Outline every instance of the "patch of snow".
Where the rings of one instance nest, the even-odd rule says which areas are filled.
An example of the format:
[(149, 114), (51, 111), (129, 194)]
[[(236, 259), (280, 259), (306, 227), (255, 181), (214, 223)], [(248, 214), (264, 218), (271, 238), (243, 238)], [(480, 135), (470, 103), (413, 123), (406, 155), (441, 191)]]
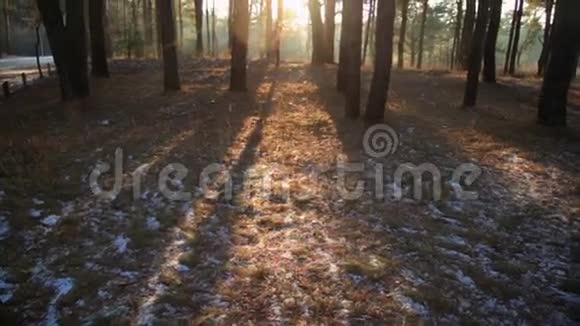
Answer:
[(7, 282), (6, 278), (8, 277), (7, 272), (0, 268), (0, 303), (4, 304), (10, 301), (13, 296), (16, 289), (16, 286), (12, 284)]
[(0, 202), (4, 200), (6, 197), (6, 193), (2, 190), (0, 190)]
[(32, 201), (34, 205), (42, 205), (46, 203), (42, 200), (35, 198), (33, 198)]
[(74, 210), (75, 206), (74, 202), (65, 202), (61, 203), (62, 206), (61, 213), (63, 217), (66, 217), (71, 214)]
[(403, 310), (416, 314), (422, 317), (426, 317), (430, 314), (429, 313), (428, 309), (422, 304), (415, 301), (410, 298), (399, 293), (396, 293), (393, 297), (401, 306)]
[(178, 264), (179, 265), (175, 265), (177, 266), (175, 267), (178, 272), (185, 273), (190, 271), (190, 268), (184, 265)]
[(445, 242), (459, 246), (466, 246), (467, 244), (466, 240), (463, 238), (459, 236), (455, 235), (451, 235), (449, 236), (444, 236), (446, 237), (440, 236), (438, 236), (437, 239), (438, 239)]
[(49, 215), (48, 217), (44, 218), (41, 222), (43, 225), (48, 226), (53, 226), (57, 224), (61, 218), (60, 216), (56, 215)]
[(8, 221), (6, 217), (2, 216), (0, 216), (0, 240), (4, 240), (5, 239), (9, 236), (10, 230), (10, 226)]
[(30, 209), (29, 212), (30, 216), (34, 218), (40, 218), (42, 215), (42, 210), (32, 209)]
[(463, 271), (459, 270), (455, 273), (455, 275), (458, 281), (464, 285), (466, 287), (472, 289), (476, 288), (476, 285), (472, 278), (471, 278), (463, 273)]
[(122, 254), (126, 252), (127, 250), (128, 243), (130, 242), (130, 239), (123, 235), (121, 236), (117, 236), (113, 243), (117, 251), (117, 253)]
[(139, 273), (137, 272), (123, 271), (119, 273), (119, 275), (130, 280), (134, 280), (138, 278), (139, 277)]
[(146, 223), (148, 229), (153, 230), (159, 230), (161, 226), (160, 222), (156, 219), (158, 218), (151, 216), (153, 217), (148, 217)]
[(402, 269), (401, 274), (405, 280), (409, 282), (415, 286), (417, 286), (421, 285), (425, 283), (425, 280), (412, 271), (407, 269)]
[(45, 325), (55, 326), (59, 325), (59, 321), (57, 308), (57, 304), (60, 299), (67, 294), (73, 289), (74, 285), (74, 280), (71, 278), (61, 278), (57, 279), (50, 279), (44, 284), (48, 287), (54, 288), (56, 292), (53, 298), (51, 299), (48, 311), (45, 318)]

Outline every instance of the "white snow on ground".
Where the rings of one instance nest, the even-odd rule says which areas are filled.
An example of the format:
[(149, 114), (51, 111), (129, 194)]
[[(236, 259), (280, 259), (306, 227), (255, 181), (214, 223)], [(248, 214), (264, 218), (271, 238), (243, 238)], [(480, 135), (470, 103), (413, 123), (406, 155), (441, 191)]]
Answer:
[(48, 226), (54, 226), (60, 221), (61, 217), (57, 215), (49, 215), (48, 217), (44, 218), (41, 222), (43, 225)]
[(54, 288), (55, 294), (50, 303), (48, 311), (46, 315), (45, 321), (45, 325), (49, 326), (53, 326), (59, 325), (58, 318), (58, 313), (56, 305), (60, 299), (62, 297), (69, 293), (73, 289), (74, 285), (74, 280), (70, 278), (60, 278), (56, 279), (50, 279), (46, 282), (45, 286)]
[(10, 226), (8, 221), (6, 217), (4, 216), (0, 216), (0, 240), (4, 240), (5, 239), (9, 236), (10, 232)]
[(29, 212), (30, 216), (34, 218), (40, 218), (42, 215), (42, 210), (32, 209), (30, 209)]
[(429, 316), (429, 311), (425, 306), (398, 292), (396, 292), (392, 297), (401, 305), (402, 309), (406, 311), (417, 315), (423, 317)]
[(34, 205), (42, 205), (46, 203), (42, 200), (35, 198), (33, 198), (32, 201)]
[(153, 217), (148, 217), (146, 222), (147, 226), (147, 228), (151, 230), (155, 230), (155, 231), (160, 229), (161, 225), (157, 218), (152, 216)]
[(0, 268), (0, 303), (4, 304), (8, 302), (13, 296), (15, 289), (16, 291), (16, 286), (7, 282), (6, 277), (7, 279), (7, 272)]
[(114, 241), (114, 243), (113, 243), (117, 251), (117, 253), (122, 254), (126, 252), (128, 244), (130, 241), (131, 240), (124, 235), (121, 236), (118, 236)]

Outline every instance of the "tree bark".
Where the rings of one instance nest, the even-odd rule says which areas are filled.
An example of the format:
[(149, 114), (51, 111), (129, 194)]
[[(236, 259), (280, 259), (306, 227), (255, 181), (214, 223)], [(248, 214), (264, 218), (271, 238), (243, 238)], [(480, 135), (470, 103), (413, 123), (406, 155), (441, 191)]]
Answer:
[(5, 44), (4, 45), (4, 49), (6, 53), (6, 54), (10, 54), (12, 45), (11, 44), (12, 42), (10, 17), (8, 5), (8, 0), (3, 0), (3, 7), (4, 39)]
[(153, 32), (152, 28), (153, 24), (152, 20), (153, 18), (152, 11), (151, 13), (152, 7), (151, 0), (142, 0), (143, 9), (143, 15), (144, 43), (145, 56), (149, 56), (152, 52), (153, 38)]
[(339, 48), (339, 61), (337, 75), (337, 90), (341, 92), (345, 92), (346, 78), (346, 69), (348, 57), (347, 56), (347, 35), (346, 37), (348, 25), (347, 20), (347, 16), (346, 12), (351, 8), (352, 4), (350, 1), (343, 1), (342, 6), (342, 18), (340, 39)]
[(352, 5), (346, 12), (347, 29), (345, 34), (346, 38), (346, 46), (347, 64), (345, 68), (346, 83), (345, 88), (345, 112), (347, 117), (354, 119), (359, 117), (360, 113), (361, 79), (361, 59), (363, 12), (363, 0), (351, 0), (346, 2)]
[(489, 0), (479, 0), (477, 20), (473, 39), (471, 52), (469, 58), (469, 66), (464, 99), (463, 105), (467, 108), (472, 107), (476, 105), (478, 91), (479, 77), (481, 67), (486, 29), (489, 13)]
[(212, 54), (211, 34), (211, 20), (210, 15), (209, 4), (207, 4), (205, 13), (206, 29), (206, 51), (209, 56), (213, 55)]
[(417, 63), (417, 68), (420, 69), (422, 68), (423, 57), (424, 45), (424, 41), (426, 22), (427, 15), (428, 9), (428, 0), (423, 0), (423, 8), (421, 20), (420, 34), (419, 41), (419, 47)]
[(335, 22), (336, 8), (336, 0), (325, 0), (325, 20), (324, 25), (326, 46), (325, 47), (326, 56), (325, 57), (325, 62), (330, 64), (334, 63), (335, 55), (335, 32), (336, 26)]
[(408, 14), (409, 0), (402, 0), (401, 17), (401, 22), (399, 38), (398, 47), (398, 68), (403, 70), (404, 66), (404, 60), (405, 48), (406, 34), (408, 18)]
[(463, 14), (463, 0), (457, 0), (457, 8), (456, 23), (453, 42), (452, 50), (451, 54), (450, 67), (453, 70), (458, 62), (458, 59), (460, 55), (460, 41), (462, 24)]
[(395, 4), (395, 0), (377, 0), (377, 18), (375, 46), (376, 50), (374, 68), (374, 72), (365, 115), (365, 119), (370, 122), (383, 123), (384, 119), (385, 106), (388, 98), (388, 92), (390, 85), (390, 79), (392, 64), (393, 44), (394, 24), (396, 8)]
[(519, 4), (517, 12), (516, 17), (515, 29), (513, 42), (512, 47), (510, 54), (511, 54), (508, 72), (511, 76), (515, 75), (517, 63), (517, 59), (519, 48), (519, 44), (520, 38), (523, 12), (524, 0), (517, 0)]
[(105, 40), (104, 16), (105, 6), (104, 0), (91, 0), (89, 3), (89, 18), (90, 24), (91, 46), (91, 60), (92, 68), (91, 72), (94, 77), (109, 77)]
[(459, 60), (463, 69), (468, 69), (469, 58), (472, 47), (471, 45), (473, 37), (474, 26), (476, 10), (476, 0), (466, 0), (466, 9), (463, 24), (463, 28), (461, 38), (461, 43)]
[(231, 68), (230, 91), (247, 91), (247, 61), (249, 32), (249, 11), (248, 0), (234, 0), (235, 5), (233, 23), (233, 35), (231, 62)]
[(74, 0), (66, 0), (66, 11), (67, 49), (70, 53), (69, 58), (69, 76), (71, 83), (72, 95), (76, 98), (83, 98), (89, 96), (90, 92), (88, 74), (87, 47), (84, 8), (84, 1)]
[(277, 4), (278, 8), (276, 24), (275, 31), (275, 43), (276, 63), (276, 67), (280, 67), (281, 55), (281, 42), (283, 30), (284, 22), (284, 0), (278, 0)]
[(162, 0), (156, 0), (156, 5), (158, 12), (159, 22), (161, 26), (161, 36), (162, 52), (164, 68), (164, 91), (173, 91), (180, 90), (180, 82), (178, 70), (177, 45), (174, 7), (172, 1)]
[(363, 66), (366, 63), (367, 51), (369, 43), (370, 36), (371, 34), (371, 30), (373, 26), (374, 17), (375, 9), (375, 4), (376, 0), (369, 0), (369, 10), (365, 35), (364, 43), (363, 48), (362, 62)]
[(506, 55), (504, 65), (504, 74), (508, 74), (512, 48), (513, 48), (513, 40), (514, 36), (517, 17), (517, 14), (519, 5), (518, 0), (515, 0), (514, 3), (515, 3), (515, 7), (512, 14), (512, 21), (510, 29), (509, 38), (507, 47), (506, 51)]
[(543, 42), (541, 55), (538, 61), (538, 69), (537, 76), (543, 76), (546, 64), (549, 56), (550, 42), (552, 26), (552, 15), (554, 3), (554, 0), (544, 0), (545, 4), (546, 17), (545, 21)]
[(311, 18), (312, 30), (312, 64), (316, 65), (325, 63), (325, 49), (324, 26), (321, 16), (321, 11), (320, 4), (318, 0), (309, 0), (309, 9)]
[(195, 9), (196, 31), (196, 56), (203, 56), (204, 49), (203, 34), (203, 0), (194, 0)]
[(214, 56), (217, 56), (218, 52), (218, 42), (216, 29), (217, 19), (215, 7), (215, 3), (214, 1), (212, 8), (212, 52)]
[(273, 44), (272, 40), (273, 36), (273, 16), (272, 12), (273, 8), (272, 4), (272, 0), (265, 0), (264, 4), (265, 20), (265, 35), (264, 39), (265, 43), (266, 56), (268, 60), (273, 60)]
[(233, 43), (233, 20), (235, 9), (235, 7), (234, 0), (229, 0), (228, 15), (228, 46), (230, 50), (231, 50)]
[(485, 43), (485, 47), (483, 77), (484, 82), (491, 83), (496, 83), (496, 47), (501, 20), (502, 6), (502, 0), (490, 0), (490, 18), (487, 35)]
[(574, 0), (558, 0), (556, 3), (556, 10), (550, 45), (550, 53), (540, 96), (539, 105), (538, 122), (543, 125), (550, 126), (566, 126), (567, 121), (567, 112), (568, 94), (571, 83), (575, 76), (577, 68), (578, 56), (580, 49), (580, 21), (577, 16), (580, 11), (580, 1)]

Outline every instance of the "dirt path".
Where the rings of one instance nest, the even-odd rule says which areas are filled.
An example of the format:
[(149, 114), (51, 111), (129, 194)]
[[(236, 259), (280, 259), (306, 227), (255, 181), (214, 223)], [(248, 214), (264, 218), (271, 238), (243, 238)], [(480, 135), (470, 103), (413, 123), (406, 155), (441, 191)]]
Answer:
[[(249, 94), (228, 94), (225, 61), (184, 66), (184, 93), (160, 98), (155, 89), (160, 83), (157, 73), (119, 75), (112, 85), (97, 85), (98, 97), (87, 105), (93, 110), (83, 121), (92, 127), (89, 138), (75, 127), (47, 134), (34, 151), (44, 153), (59, 146), (76, 154), (61, 154), (56, 184), (74, 183), (82, 194), (69, 190), (67, 198), (8, 177), (3, 190), (0, 225), (7, 227), (0, 240), (9, 254), (0, 257), (0, 318), (14, 321), (127, 322), (148, 323), (158, 319), (227, 324), (266, 321), (273, 324), (352, 323), (461, 323), (512, 324), (519, 322), (569, 324), (579, 299), (574, 261), (579, 259), (573, 230), (578, 230), (578, 167), (577, 128), (562, 136), (532, 126), (533, 114), (527, 99), (514, 98), (509, 90), (484, 86), (477, 113), (457, 110), (462, 82), (455, 76), (396, 71), (387, 121), (397, 132), (400, 143), (395, 154), (376, 160), (363, 151), (363, 136), (368, 126), (344, 119), (342, 99), (333, 89), (334, 69), (287, 64), (279, 71), (254, 63)], [(86, 178), (98, 160), (112, 163), (114, 150), (122, 145), (125, 159), (125, 189), (115, 201), (99, 201), (88, 191)], [(423, 200), (413, 200), (412, 179), (407, 176), (399, 186), (394, 179), (397, 169), (404, 164), (432, 163), (442, 174), (442, 201), (433, 201), (426, 181)], [(192, 192), (193, 198), (175, 202), (164, 198), (157, 186), (157, 176), (169, 163), (181, 163), (190, 171), (187, 179), (171, 184), (170, 189)], [(452, 173), (465, 162), (477, 165), (484, 172), (468, 190), (479, 192), (476, 200), (458, 200), (453, 191)], [(353, 191), (360, 180), (366, 182), (358, 200), (348, 200), (337, 188), (343, 180), (338, 162), (361, 163), (359, 172), (346, 173), (346, 190)], [(218, 198), (205, 198), (198, 178), (208, 165), (221, 172), (211, 174), (212, 188), (222, 192)], [(133, 200), (131, 171), (149, 168), (137, 200)], [(223, 180), (232, 179), (232, 197), (227, 198)], [(70, 118), (51, 115), (57, 124)], [(406, 198), (399, 200), (394, 194), (400, 188)]]

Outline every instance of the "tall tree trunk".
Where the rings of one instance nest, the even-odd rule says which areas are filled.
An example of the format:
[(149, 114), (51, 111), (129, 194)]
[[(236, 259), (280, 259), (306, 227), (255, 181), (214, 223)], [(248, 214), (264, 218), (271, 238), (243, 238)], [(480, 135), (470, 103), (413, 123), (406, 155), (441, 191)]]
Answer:
[(454, 36), (452, 50), (451, 54), (450, 67), (453, 71), (458, 60), (460, 53), (460, 38), (462, 25), (463, 13), (463, 0), (457, 0), (457, 11)]
[(470, 52), (472, 48), (471, 43), (472, 43), (474, 28), (476, 9), (476, 0), (466, 0), (466, 9), (463, 24), (463, 28), (461, 38), (460, 55), (458, 59), (460, 60), (463, 69), (468, 69), (469, 60)]
[(207, 54), (211, 56), (212, 55), (211, 32), (211, 20), (210, 15), (209, 4), (207, 4), (206, 9), (206, 50)]
[(325, 50), (326, 52), (325, 62), (330, 64), (334, 63), (335, 51), (335, 31), (336, 27), (335, 23), (336, 7), (336, 0), (325, 0), (325, 20), (324, 24), (325, 36), (324, 38), (326, 42)]
[(420, 69), (422, 68), (423, 57), (424, 47), (424, 40), (426, 23), (428, 8), (428, 0), (423, 0), (423, 10), (422, 12), (421, 23), (419, 41), (419, 48), (417, 64), (417, 68)]
[(161, 41), (163, 49), (162, 52), (164, 68), (164, 91), (173, 91), (180, 90), (180, 82), (178, 68), (177, 47), (176, 32), (174, 8), (172, 1), (162, 0), (156, 0), (156, 5), (158, 12), (159, 22), (161, 26)]
[(410, 53), (411, 57), (410, 64), (413, 68), (416, 64), (416, 49), (417, 45), (416, 28), (416, 17), (414, 17), (412, 22), (411, 23), (411, 28), (410, 32), (411, 36), (410, 41)]
[(275, 31), (275, 42), (276, 62), (276, 67), (280, 67), (281, 55), (281, 42), (283, 30), (284, 22), (284, 0), (278, 0), (277, 5), (278, 12), (277, 13), (277, 17)]
[(4, 39), (4, 50), (6, 51), (6, 55), (11, 53), (12, 42), (10, 17), (8, 0), (3, 0), (3, 7)]
[(490, 0), (490, 19), (485, 44), (483, 76), (483, 80), (488, 83), (496, 83), (496, 47), (501, 20), (502, 6), (502, 0)]
[(229, 0), (228, 15), (228, 46), (230, 50), (231, 50), (233, 43), (233, 20), (235, 13), (235, 7), (234, 0)]
[(347, 12), (351, 7), (352, 3), (349, 1), (342, 1), (342, 18), (339, 48), (339, 61), (337, 75), (337, 90), (341, 92), (345, 92), (346, 80), (346, 69), (348, 57), (347, 54), (347, 35), (346, 37), (348, 25), (347, 20)]
[(409, 0), (402, 0), (401, 15), (401, 22), (399, 38), (398, 47), (398, 66), (399, 70), (404, 68), (404, 60), (405, 48), (406, 34), (408, 18), (408, 14)]
[(144, 51), (145, 56), (149, 56), (152, 53), (153, 33), (151, 28), (152, 24), (151, 0), (142, 0), (143, 21), (144, 43)]
[(577, 16), (580, 11), (580, 1), (574, 0), (557, 0), (555, 14), (550, 45), (550, 53), (545, 74), (539, 102), (539, 107), (538, 122), (543, 125), (550, 126), (565, 126), (567, 122), (567, 108), (568, 94), (571, 83), (576, 73), (580, 48), (580, 21)]
[(512, 46), (508, 72), (511, 76), (515, 75), (517, 63), (517, 59), (519, 48), (519, 44), (521, 32), (522, 19), (523, 13), (524, 0), (517, 0), (519, 4), (517, 12), (516, 17), (515, 29), (513, 42)]
[(66, 27), (68, 39), (67, 46), (67, 50), (71, 52), (69, 57), (70, 65), (69, 69), (72, 93), (74, 97), (81, 98), (89, 96), (90, 92), (88, 74), (87, 48), (84, 9), (84, 1), (74, 0), (66, 0)]
[(184, 34), (183, 13), (183, 5), (182, 0), (177, 0), (178, 15), (179, 23), (179, 46), (182, 50), (183, 46)]
[(367, 121), (380, 123), (384, 122), (384, 112), (388, 97), (388, 92), (390, 85), (390, 79), (392, 64), (394, 24), (396, 8), (395, 4), (395, 0), (377, 0), (377, 17), (375, 47), (376, 51), (375, 56), (374, 71), (365, 117)]
[(488, 22), (489, 10), (489, 0), (479, 0), (476, 25), (473, 37), (471, 52), (469, 58), (469, 66), (463, 105), (468, 108), (476, 105), (478, 91), (479, 77), (482, 61), (484, 43), (486, 36), (486, 27)]
[(37, 0), (37, 5), (41, 14), (44, 25), (57, 71), (60, 83), (61, 95), (62, 99), (65, 100), (72, 98), (72, 89), (69, 70), (69, 62), (67, 46), (66, 27), (65, 29), (63, 18), (58, 0), (46, 1), (48, 0)]
[(363, 49), (362, 62), (363, 66), (366, 62), (366, 59), (368, 51), (367, 52), (372, 27), (373, 29), (373, 24), (375, 9), (375, 4), (376, 0), (369, 0), (369, 10), (367, 20), (367, 24), (365, 34)]
[(109, 73), (107, 59), (105, 41), (105, 33), (104, 20), (105, 4), (104, 0), (91, 0), (89, 3), (89, 14), (91, 42), (91, 51), (92, 75), (96, 77), (109, 77)]
[(513, 47), (513, 41), (515, 30), (517, 15), (519, 5), (518, 0), (515, 0), (514, 3), (515, 3), (515, 7), (512, 14), (512, 22), (511, 24), (509, 36), (508, 43), (506, 51), (506, 55), (504, 65), (504, 74), (508, 74), (509, 68), (509, 64), (511, 56), (511, 52)]
[(538, 69), (537, 76), (543, 76), (548, 57), (549, 57), (549, 53), (552, 24), (552, 15), (554, 3), (554, 0), (544, 0), (546, 16), (545, 21), (543, 42), (541, 55), (538, 61)]
[(215, 7), (215, 0), (212, 6), (212, 52), (214, 56), (217, 56), (218, 52), (218, 42), (216, 29), (217, 19)]
[(204, 51), (203, 38), (203, 0), (194, 0), (195, 9), (196, 31), (196, 52), (197, 56), (202, 56)]
[(347, 23), (346, 40), (346, 46), (347, 64), (345, 68), (346, 73), (345, 102), (345, 113), (348, 118), (357, 118), (360, 114), (361, 80), (361, 58), (363, 14), (363, 0), (352, 0), (344, 2), (351, 3), (351, 7), (346, 10), (346, 19)]
[(40, 78), (44, 78), (44, 76), (40, 61), (41, 43), (40, 28), (40, 24), (39, 24), (35, 26), (36, 43), (35, 41), (35, 52), (37, 68), (39, 75)]
[(272, 61), (273, 57), (273, 46), (272, 42), (273, 34), (273, 17), (272, 12), (273, 8), (272, 4), (272, 0), (265, 0), (264, 6), (265, 22), (265, 35), (264, 39), (265, 43), (264, 45), (266, 50), (267, 59)]
[(230, 91), (247, 91), (247, 79), (246, 75), (247, 71), (247, 61), (249, 32), (249, 11), (248, 0), (234, 0), (235, 5), (233, 23), (233, 39), (231, 61), (231, 70)]
[(309, 0), (309, 9), (311, 18), (312, 28), (312, 64), (323, 64), (325, 61), (325, 50), (324, 25), (322, 21), (320, 4), (318, 0)]

